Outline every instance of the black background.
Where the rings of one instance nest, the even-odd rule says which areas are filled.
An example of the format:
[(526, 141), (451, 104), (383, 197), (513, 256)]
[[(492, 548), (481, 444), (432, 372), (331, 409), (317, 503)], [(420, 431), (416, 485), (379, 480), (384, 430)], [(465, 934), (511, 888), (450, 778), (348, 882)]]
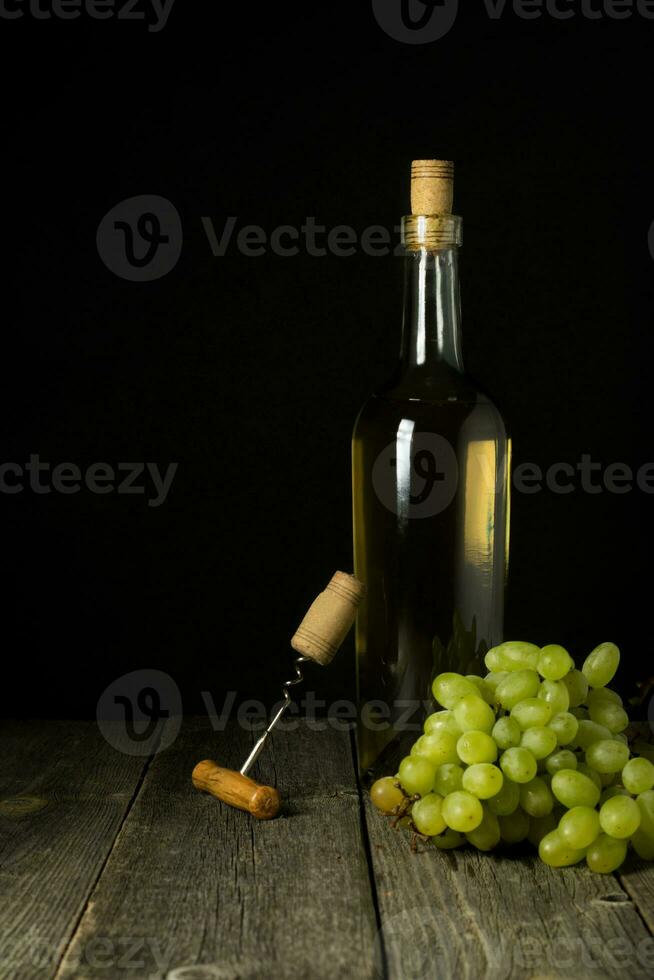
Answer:
[[(164, 31), (150, 34), (144, 22), (0, 20), (4, 188), (2, 212), (3, 277), (2, 460), (24, 464), (33, 452), (49, 463), (179, 462), (167, 503), (155, 510), (140, 496), (0, 494), (2, 538), (3, 714), (90, 716), (105, 685), (125, 672), (148, 666), (169, 672), (181, 686), (186, 711), (201, 709), (200, 690), (274, 700), (290, 663), (288, 640), (308, 604), (336, 568), (351, 569), (349, 442), (354, 417), (365, 398), (394, 369), (400, 333), (401, 263), (393, 257), (245, 257), (232, 245), (223, 259), (212, 256), (200, 219), (210, 215), (219, 233), (229, 215), (271, 231), (280, 224), (300, 225), (313, 214), (322, 225), (394, 226), (408, 207), (408, 171), (412, 157), (448, 157), (457, 161), (456, 209), (466, 220), (462, 264), (466, 367), (499, 402), (514, 438), (515, 463), (578, 462), (583, 452), (604, 465), (619, 461), (636, 466), (654, 459), (649, 402), (653, 260), (647, 242), (653, 215), (651, 127), (654, 20), (522, 20), (509, 11), (493, 22), (481, 3), (469, 4), (447, 37), (428, 45), (402, 45), (379, 29), (369, 3), (200, 5), (178, 0)], [(563, 643), (579, 658), (605, 638), (620, 643), (626, 660), (625, 686), (649, 672), (650, 547), (654, 498), (641, 493), (587, 495), (579, 489), (571, 494), (514, 495), (508, 636)], [(155, 193), (171, 200), (182, 217), (185, 244), (177, 268), (156, 282), (128, 283), (105, 268), (95, 245), (98, 222), (120, 200)], [(332, 699), (353, 693), (352, 644), (328, 672), (313, 671), (311, 686)]]

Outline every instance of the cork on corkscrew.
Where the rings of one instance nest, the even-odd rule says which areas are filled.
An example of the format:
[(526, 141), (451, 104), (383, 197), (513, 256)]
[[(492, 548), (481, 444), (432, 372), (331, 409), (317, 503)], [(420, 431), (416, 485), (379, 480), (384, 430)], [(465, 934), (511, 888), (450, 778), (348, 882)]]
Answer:
[(261, 753), (272, 732), (292, 702), (290, 689), (303, 681), (301, 665), (312, 660), (322, 666), (329, 665), (338, 651), (354, 622), (358, 608), (366, 587), (352, 575), (337, 571), (325, 589), (313, 602), (291, 640), (291, 646), (299, 655), (295, 661), (296, 676), (283, 685), (284, 701), (265, 731), (238, 772), (223, 768), (212, 760), (204, 760), (195, 767), (192, 776), (194, 786), (237, 808), (248, 812), (258, 819), (273, 819), (281, 809), (281, 799), (277, 789), (257, 784), (247, 775)]

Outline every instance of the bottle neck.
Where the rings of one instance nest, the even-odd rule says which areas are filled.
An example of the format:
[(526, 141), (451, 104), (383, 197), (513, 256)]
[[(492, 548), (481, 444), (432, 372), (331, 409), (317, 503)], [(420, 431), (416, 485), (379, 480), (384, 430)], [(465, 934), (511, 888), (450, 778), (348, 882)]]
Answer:
[(435, 249), (423, 248), (407, 251), (405, 259), (405, 301), (402, 336), (401, 361), (403, 372), (428, 374), (444, 365), (463, 374), (461, 338), (461, 313), (457, 247)]

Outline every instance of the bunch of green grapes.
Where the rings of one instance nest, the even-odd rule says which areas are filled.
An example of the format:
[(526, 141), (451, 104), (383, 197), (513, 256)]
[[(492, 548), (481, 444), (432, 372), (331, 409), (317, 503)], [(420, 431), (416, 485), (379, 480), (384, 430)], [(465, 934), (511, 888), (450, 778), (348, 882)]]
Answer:
[(591, 652), (580, 671), (562, 645), (537, 646), (527, 642), (506, 642), (490, 650), (484, 659), (489, 672), (485, 677), (444, 672), (433, 680), (433, 695), (442, 708), (425, 719), (424, 730), (394, 776), (378, 780), (371, 789), (371, 799), (380, 811), (410, 817), (410, 827), (445, 850), (468, 842), (485, 852), (503, 843), (531, 842), (547, 865), (560, 868), (584, 861), (594, 872), (609, 873), (621, 866), (630, 845), (643, 860), (654, 860), (654, 764), (647, 757), (632, 757), (625, 730), (629, 720), (619, 695), (608, 687), (617, 670), (621, 653), (614, 643), (603, 643)]

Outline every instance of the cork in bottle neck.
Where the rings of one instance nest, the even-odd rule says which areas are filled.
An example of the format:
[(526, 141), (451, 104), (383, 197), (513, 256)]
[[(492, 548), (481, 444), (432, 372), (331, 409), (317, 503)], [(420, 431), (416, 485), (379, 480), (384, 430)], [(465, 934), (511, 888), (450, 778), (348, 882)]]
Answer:
[(439, 249), (459, 246), (462, 242), (462, 220), (452, 214), (454, 178), (454, 162), (439, 160), (413, 160), (411, 170), (411, 204), (412, 214), (402, 220), (402, 236), (405, 247), (409, 250), (417, 250), (423, 248)]

